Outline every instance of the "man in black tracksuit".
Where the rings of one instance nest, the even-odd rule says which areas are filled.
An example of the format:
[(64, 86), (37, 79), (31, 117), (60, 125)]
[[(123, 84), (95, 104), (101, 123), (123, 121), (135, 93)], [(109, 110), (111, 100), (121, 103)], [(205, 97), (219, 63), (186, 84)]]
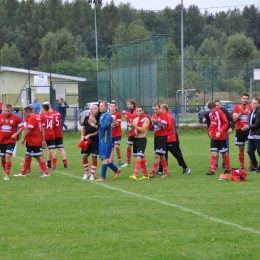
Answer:
[(259, 108), (260, 103), (260, 99), (255, 97), (252, 101), (252, 106), (253, 110), (251, 112), (249, 116), (249, 125), (246, 125), (240, 130), (245, 131), (249, 130), (248, 141), (248, 145), (247, 152), (252, 162), (251, 172), (255, 172), (255, 171), (259, 172), (259, 166), (257, 161), (256, 159), (255, 152), (256, 150), (258, 154), (260, 157), (260, 106)]

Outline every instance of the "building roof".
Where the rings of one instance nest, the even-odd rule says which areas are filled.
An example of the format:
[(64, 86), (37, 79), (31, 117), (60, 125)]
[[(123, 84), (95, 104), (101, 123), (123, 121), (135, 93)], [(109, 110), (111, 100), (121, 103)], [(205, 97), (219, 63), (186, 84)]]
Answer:
[(86, 81), (86, 78), (85, 78), (70, 76), (59, 74), (45, 72), (33, 70), (24, 69), (16, 68), (1, 66), (0, 67), (0, 72), (9, 71), (11, 72), (24, 73), (28, 74), (29, 72), (32, 75), (39, 75), (46, 76), (50, 76), (54, 78), (57, 78), (66, 80), (70, 80), (80, 82), (78, 81), (82, 82)]

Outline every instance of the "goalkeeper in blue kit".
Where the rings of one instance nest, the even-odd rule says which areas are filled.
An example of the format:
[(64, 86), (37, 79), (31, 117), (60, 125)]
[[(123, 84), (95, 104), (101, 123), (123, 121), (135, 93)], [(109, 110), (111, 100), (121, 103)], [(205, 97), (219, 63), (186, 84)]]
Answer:
[(101, 176), (97, 179), (94, 181), (104, 181), (106, 178), (106, 174), (108, 166), (114, 173), (114, 179), (115, 181), (118, 177), (121, 171), (121, 169), (116, 166), (110, 159), (110, 157), (112, 150), (112, 137), (111, 130), (112, 118), (111, 114), (107, 111), (108, 107), (108, 105), (106, 101), (101, 101), (99, 107), (100, 112), (101, 112), (100, 120), (98, 123), (95, 118), (95, 117), (90, 116), (89, 120), (90, 124), (98, 129), (99, 141), (99, 157), (102, 161)]

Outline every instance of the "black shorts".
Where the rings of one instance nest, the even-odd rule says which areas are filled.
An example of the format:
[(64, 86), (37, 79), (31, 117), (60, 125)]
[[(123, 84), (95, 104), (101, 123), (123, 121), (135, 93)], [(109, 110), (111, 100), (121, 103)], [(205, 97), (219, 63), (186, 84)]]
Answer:
[(6, 144), (0, 144), (0, 156), (3, 157), (6, 155), (4, 154), (8, 154), (12, 155), (13, 154), (14, 146), (15, 148), (15, 143), (10, 143)]
[(228, 151), (226, 140), (212, 140), (211, 138), (210, 148), (211, 152), (217, 152), (224, 153)]
[(88, 155), (88, 157), (91, 153), (93, 156), (97, 156), (99, 154), (98, 149), (98, 141), (91, 141), (93, 142), (89, 145), (87, 150), (81, 150), (81, 154), (84, 155)]
[(55, 149), (56, 148), (55, 144), (55, 140), (45, 140), (47, 145), (47, 148), (50, 149)]
[(55, 147), (58, 148), (63, 148), (63, 138), (61, 137), (57, 138), (55, 140)]
[(132, 145), (133, 145), (135, 138), (134, 136), (128, 136), (128, 139), (127, 144)]
[(27, 145), (26, 148), (26, 155), (32, 157), (38, 157), (42, 155), (42, 146), (33, 146)]
[(133, 156), (139, 156), (144, 157), (144, 155), (146, 147), (147, 141), (146, 137), (142, 138), (135, 138), (133, 146)]
[(116, 145), (120, 145), (121, 141), (121, 136), (117, 136), (113, 138), (112, 139), (112, 146)]
[(164, 155), (166, 154), (167, 146), (167, 136), (155, 136), (154, 139), (154, 153), (160, 155)]
[(235, 145), (242, 146), (244, 146), (246, 141), (247, 141), (249, 132), (247, 129), (247, 131), (243, 131), (239, 129), (236, 130)]

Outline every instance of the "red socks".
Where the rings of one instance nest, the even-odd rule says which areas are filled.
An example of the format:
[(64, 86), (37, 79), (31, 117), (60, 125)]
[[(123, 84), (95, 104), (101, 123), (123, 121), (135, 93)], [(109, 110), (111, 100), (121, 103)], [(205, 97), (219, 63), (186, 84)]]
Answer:
[(244, 153), (239, 153), (239, 160), (241, 168), (245, 168), (244, 161), (245, 160), (244, 157)]
[(11, 167), (11, 162), (5, 162), (5, 174), (9, 176)]
[(136, 164), (134, 172), (135, 177), (136, 176), (138, 176), (138, 173), (141, 168), (141, 161), (137, 161)]
[[(29, 169), (30, 171), (31, 162), (31, 158), (27, 160), (25, 158), (24, 163), (22, 170), (21, 171), (22, 176), (23, 174), (24, 176)], [(45, 166), (46, 168), (46, 165)]]
[(131, 148), (129, 151), (127, 148), (127, 153), (126, 157), (127, 159), (127, 163), (130, 164), (131, 163), (131, 159), (132, 153)]
[(153, 165), (152, 172), (152, 174), (155, 174), (158, 168), (159, 164), (159, 163), (155, 161)]
[(141, 161), (141, 168), (143, 172), (144, 176), (148, 177), (148, 172), (146, 166), (146, 160), (145, 159)]
[(216, 156), (211, 156), (210, 165), (210, 170), (213, 172), (215, 172), (215, 170), (217, 158)]
[(43, 173), (47, 175), (49, 175), (49, 172), (47, 166), (46, 168), (46, 163), (44, 162), (40, 163), (39, 163)]
[(229, 155), (225, 155), (224, 157), (223, 155), (224, 161), (224, 162), (226, 170), (230, 171), (230, 160)]
[(89, 173), (88, 162), (88, 160), (83, 160), (82, 164), (83, 162), (83, 167), (86, 173)]
[(168, 167), (166, 159), (164, 158), (161, 162), (161, 164), (163, 168), (164, 173), (168, 175), (169, 175)]
[(57, 158), (52, 158), (52, 167), (55, 168), (56, 168), (57, 164)]
[(91, 173), (93, 175), (94, 175), (97, 167), (97, 162), (92, 162)]

